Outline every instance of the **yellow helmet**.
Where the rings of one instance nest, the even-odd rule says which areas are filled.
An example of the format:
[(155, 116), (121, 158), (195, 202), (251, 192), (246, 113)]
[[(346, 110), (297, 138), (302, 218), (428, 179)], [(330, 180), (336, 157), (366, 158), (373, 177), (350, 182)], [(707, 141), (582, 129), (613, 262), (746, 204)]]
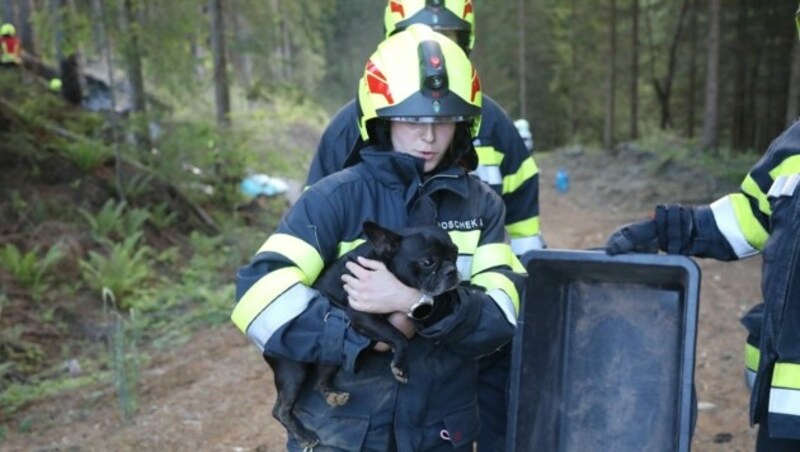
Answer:
[(13, 24), (9, 23), (4, 23), (0, 28), (0, 35), (4, 35), (13, 36), (16, 34), (16, 30)]
[(472, 0), (389, 0), (386, 7), (384, 21), (386, 37), (403, 30), (413, 24), (425, 24), (440, 32), (452, 31), (456, 33), (456, 40), (465, 52), (469, 53), (473, 48), (475, 36), (475, 27), (474, 8)]
[(476, 70), (463, 50), (454, 42), (445, 36), (435, 32), (428, 26), (415, 24), (383, 41), (369, 58), (359, 85), (358, 102), (360, 111), (359, 126), (362, 138), (367, 142), (371, 137), (367, 125), (370, 120), (379, 118), (418, 122), (460, 122), (480, 119), (482, 95), (480, 81)]

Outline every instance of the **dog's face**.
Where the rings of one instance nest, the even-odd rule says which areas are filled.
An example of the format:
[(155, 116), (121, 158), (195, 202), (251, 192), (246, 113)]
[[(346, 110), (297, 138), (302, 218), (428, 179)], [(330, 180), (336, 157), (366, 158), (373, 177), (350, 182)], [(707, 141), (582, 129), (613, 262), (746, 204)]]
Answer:
[(373, 248), (390, 271), (403, 283), (433, 296), (443, 293), (456, 287), (460, 281), (456, 263), (458, 256), (458, 249), (444, 230), (434, 225), (414, 227), (395, 232), (371, 222), (365, 222), (364, 230)]

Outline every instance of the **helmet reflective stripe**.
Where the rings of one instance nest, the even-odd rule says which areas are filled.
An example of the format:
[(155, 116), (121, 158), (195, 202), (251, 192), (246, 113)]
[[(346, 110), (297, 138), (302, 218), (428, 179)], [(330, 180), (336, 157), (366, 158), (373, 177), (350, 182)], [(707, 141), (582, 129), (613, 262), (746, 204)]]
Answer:
[(467, 52), (471, 51), (474, 45), (474, 31), (475, 24), (473, 0), (390, 0), (385, 10), (384, 24), (387, 37), (405, 29), (413, 24), (423, 24), (431, 27), (438, 31), (454, 31), (458, 33), (458, 44)]
[(370, 120), (376, 118), (429, 123), (442, 122), (458, 122), (479, 118), (481, 105), (481, 86), (477, 73), (463, 50), (452, 41), (424, 25), (414, 24), (404, 31), (396, 34), (382, 42), (367, 62), (364, 74), (360, 82), (358, 98), (361, 116), (359, 122), (362, 137), (365, 141), (369, 140), (365, 124)]

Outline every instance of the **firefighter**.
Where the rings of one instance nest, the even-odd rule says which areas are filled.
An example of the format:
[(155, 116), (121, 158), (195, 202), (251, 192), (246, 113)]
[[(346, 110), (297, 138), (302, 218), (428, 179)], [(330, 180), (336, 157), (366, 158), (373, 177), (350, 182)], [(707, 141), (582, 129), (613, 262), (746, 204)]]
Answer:
[[(727, 195), (709, 205), (686, 207), (679, 205), (660, 205), (656, 207), (653, 219), (625, 226), (610, 236), (606, 248), (609, 254), (664, 251), (670, 254), (680, 254), (729, 261), (745, 258), (759, 253), (763, 254), (762, 281), (763, 303), (754, 307), (741, 321), (749, 331), (745, 348), (746, 379), (751, 389), (750, 422), (759, 426), (756, 444), (756, 452), (800, 451), (800, 239), (800, 146), (800, 121), (796, 120), (772, 142), (764, 155), (745, 177), (739, 192)], [(800, 38), (800, 7), (794, 17)]]
[(0, 63), (4, 66), (10, 66), (14, 67), (21, 64), (21, 45), (20, 40), (16, 35), (16, 29), (13, 24), (5, 23), (0, 26)]
[[(538, 195), (539, 174), (537, 166), (508, 115), (496, 102), (484, 94), (480, 126), (474, 141), (479, 158), (479, 165), (475, 173), (503, 197), (507, 210), (506, 224), (511, 240), (512, 249), (519, 257), (529, 250), (544, 248), (544, 243), (540, 235)], [(384, 24), (387, 37), (415, 23), (423, 23), (453, 38), (469, 54), (473, 47), (475, 38), (473, 0), (389, 0), (385, 10)], [(324, 177), (343, 168), (350, 152), (364, 145), (358, 133), (358, 103), (352, 100), (341, 108), (324, 131), (308, 174), (306, 185), (310, 185)]]
[[(481, 95), (479, 78), (466, 54), (452, 40), (419, 23), (384, 40), (369, 59), (359, 84), (360, 134), (366, 144), (354, 158), (359, 162), (307, 188), (252, 260), (237, 273), (237, 301), (231, 319), (266, 356), (340, 366), (335, 385), (351, 392), (347, 404), (332, 408), (314, 388), (313, 378), (304, 385), (295, 411), (306, 427), (317, 433), (321, 450), (418, 451), (471, 451), (479, 428), (477, 393), (478, 358), (509, 342), (514, 335), (524, 275), (511, 271), (519, 263), (505, 240), (503, 201), (492, 189), (467, 173), (478, 164), (472, 141), (473, 122), (480, 118)], [(459, 267), (466, 284), (434, 298), (434, 314), (418, 319), (410, 309), (421, 300), (421, 293), (402, 284), (378, 261), (361, 259), (347, 264), (353, 275), (345, 285), (352, 307), (362, 311), (388, 314), (390, 321), (409, 337), (407, 384), (397, 382), (389, 367), (392, 354), (350, 327), (346, 313), (310, 287), (323, 269), (363, 239), (362, 223), (369, 219), (391, 229), (409, 225), (420, 203), (434, 201), (437, 222), (459, 245)], [(302, 450), (299, 444), (289, 435), (288, 450)]]
[[(531, 250), (544, 248), (545, 244), (540, 233), (539, 212), (539, 169), (509, 116), (494, 100), (484, 94), (480, 123), (474, 141), (479, 163), (474, 173), (501, 195), (508, 211), (505, 223), (514, 253), (525, 261), (524, 254)], [(413, 24), (421, 23), (449, 36), (469, 55), (475, 40), (475, 15), (473, 0), (389, 0), (385, 9), (384, 28), (387, 37)], [(481, 383), (481, 438), (478, 442), (480, 452), (504, 449), (503, 440), (506, 428), (506, 400), (511, 357), (511, 345), (482, 360)], [(341, 108), (324, 131), (311, 165), (306, 184), (311, 185), (326, 176), (340, 170), (348, 164), (348, 155), (355, 155), (364, 142), (359, 133), (358, 124), (360, 114), (358, 102), (352, 100)]]

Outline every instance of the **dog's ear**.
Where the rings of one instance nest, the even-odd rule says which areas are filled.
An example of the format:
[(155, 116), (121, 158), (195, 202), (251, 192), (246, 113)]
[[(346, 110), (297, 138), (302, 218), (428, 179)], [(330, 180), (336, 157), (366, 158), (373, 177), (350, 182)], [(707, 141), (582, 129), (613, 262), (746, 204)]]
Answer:
[(372, 245), (374, 250), (381, 256), (386, 258), (390, 257), (399, 249), (402, 238), (400, 235), (371, 221), (367, 221), (363, 223), (363, 228), (368, 240)]
[(430, 196), (421, 196), (415, 203), (409, 216), (409, 226), (419, 226), (436, 225), (436, 220), (437, 208)]

